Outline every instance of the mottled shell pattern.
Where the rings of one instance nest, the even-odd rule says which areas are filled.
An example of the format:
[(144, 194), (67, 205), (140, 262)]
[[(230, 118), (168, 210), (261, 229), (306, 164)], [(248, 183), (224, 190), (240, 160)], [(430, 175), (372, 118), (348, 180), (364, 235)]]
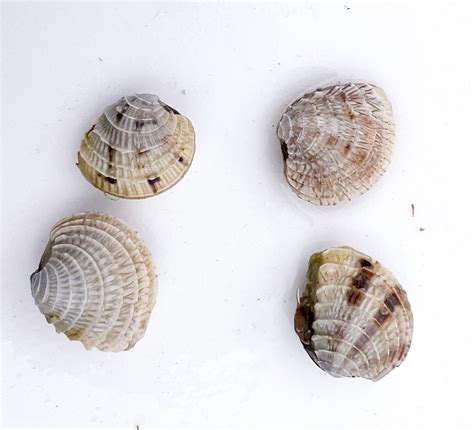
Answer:
[(349, 247), (338, 247), (329, 249), (312, 255), (309, 262), (306, 287), (298, 303), (294, 319), (295, 329), (305, 349), (316, 364), (322, 369), (336, 377), (362, 377), (375, 381), (380, 379), (402, 363), (408, 352), (411, 342), (413, 330), (413, 317), (406, 293), (391, 273), (375, 260)]
[(394, 123), (391, 105), (382, 89), (374, 85), (362, 83), (346, 83), (319, 88), (304, 95), (286, 108), (278, 125), (277, 132), (283, 154), (285, 175), (291, 188), (300, 198), (318, 205), (334, 205), (364, 193), (369, 190), (384, 172), (389, 165), (394, 137)]
[(137, 94), (132, 96), (123, 97), (116, 103), (106, 108), (104, 112), (82, 140), (78, 157), (78, 166), (85, 178), (93, 185), (108, 194), (126, 199), (138, 199), (150, 197), (161, 193), (173, 186), (185, 175), (193, 159), (195, 148), (195, 134), (190, 120), (160, 100), (155, 94)]
[(103, 351), (119, 351), (131, 349), (143, 336), (156, 300), (156, 277), (150, 253), (136, 233), (129, 228), (123, 221), (102, 213), (82, 213), (61, 220), (52, 228), (49, 241), (40, 262), (38, 270), (31, 275), (31, 291), (37, 305), (49, 323), (54, 324), (57, 332), (65, 334), (69, 339), (81, 341), (87, 349), (96, 348)]

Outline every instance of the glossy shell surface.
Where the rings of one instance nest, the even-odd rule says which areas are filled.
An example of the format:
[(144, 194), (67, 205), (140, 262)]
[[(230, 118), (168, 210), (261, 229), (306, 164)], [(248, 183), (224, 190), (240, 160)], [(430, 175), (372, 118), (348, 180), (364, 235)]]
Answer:
[(131, 230), (123, 221), (102, 213), (82, 213), (61, 220), (52, 228), (49, 241), (40, 262), (39, 268), (31, 276), (31, 291), (36, 304), (49, 322), (55, 326), (57, 332), (65, 334), (69, 339), (81, 341), (87, 349), (96, 348), (105, 351), (119, 351), (131, 349), (144, 335), (156, 298), (156, 276), (150, 253), (135, 231)]
[(348, 200), (369, 190), (385, 171), (390, 161), (394, 136), (394, 123), (391, 105), (382, 89), (373, 85), (362, 83), (347, 83), (329, 86), (309, 92), (289, 105), (284, 112), (277, 129), (284, 160), (284, 173), (291, 188), (300, 198), (318, 205), (334, 205)]
[(337, 247), (313, 254), (310, 258), (306, 286), (297, 306), (294, 322), (296, 332), (307, 353), (319, 367), (335, 377), (361, 377), (376, 381), (383, 377), (404, 361), (411, 344), (413, 329), (413, 317), (406, 293), (392, 274), (377, 261), (349, 247)]
[(78, 167), (87, 180), (93, 185), (108, 194), (126, 199), (138, 199), (150, 197), (161, 193), (173, 186), (183, 177), (189, 168), (193, 159), (195, 148), (195, 134), (190, 120), (152, 94), (137, 94), (132, 96), (123, 97), (116, 103), (106, 108), (104, 112), (83, 138), (78, 155)]

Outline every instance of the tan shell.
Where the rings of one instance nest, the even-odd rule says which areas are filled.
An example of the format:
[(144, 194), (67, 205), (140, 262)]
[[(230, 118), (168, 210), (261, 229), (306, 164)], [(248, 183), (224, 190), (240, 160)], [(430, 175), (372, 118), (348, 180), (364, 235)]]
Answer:
[(375, 260), (349, 247), (338, 247), (329, 249), (312, 255), (309, 262), (306, 287), (299, 300), (294, 319), (295, 329), (305, 349), (316, 364), (322, 369), (336, 377), (361, 377), (377, 381), (401, 364), (408, 352), (411, 342), (413, 330), (413, 318), (406, 293), (391, 273)]
[(132, 348), (144, 335), (156, 298), (156, 277), (150, 254), (141, 240), (123, 221), (102, 213), (82, 213), (61, 220), (52, 228), (49, 241), (40, 262), (39, 268), (31, 276), (31, 291), (37, 305), (49, 323), (54, 324), (57, 332), (66, 334), (70, 340), (80, 340), (88, 350), (94, 347), (104, 351), (120, 351)]
[(123, 97), (116, 103), (106, 108), (104, 112), (82, 140), (78, 157), (78, 166), (85, 178), (93, 185), (108, 194), (129, 199), (138, 199), (150, 197), (161, 193), (173, 186), (183, 177), (189, 168), (193, 159), (195, 148), (195, 136), (192, 124), (187, 118), (160, 100), (157, 96), (149, 94), (137, 94), (133, 96)]
[(300, 198), (319, 205), (335, 205), (342, 201), (348, 200), (369, 190), (384, 172), (390, 160), (394, 135), (394, 123), (391, 105), (382, 89), (371, 84), (357, 83), (346, 83), (320, 88), (305, 95), (289, 105), (284, 112), (278, 125), (277, 134), (280, 140), (285, 165), (284, 169), (287, 180), (292, 189)]

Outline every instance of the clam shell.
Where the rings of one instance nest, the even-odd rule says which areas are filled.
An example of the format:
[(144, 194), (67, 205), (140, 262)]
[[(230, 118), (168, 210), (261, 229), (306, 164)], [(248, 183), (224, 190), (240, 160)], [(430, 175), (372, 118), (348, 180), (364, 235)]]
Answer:
[(317, 205), (334, 205), (352, 198), (368, 191), (384, 172), (389, 165), (394, 137), (394, 123), (391, 105), (382, 89), (374, 85), (362, 83), (346, 83), (319, 88), (306, 94), (289, 105), (284, 112), (277, 129), (284, 160), (284, 172), (291, 189), (301, 198)]
[(83, 138), (78, 155), (78, 167), (86, 179), (93, 185), (108, 194), (127, 199), (138, 199), (150, 197), (162, 193), (177, 183), (185, 174), (189, 168), (193, 159), (195, 148), (195, 136), (193, 127), (189, 119), (161, 101), (155, 94), (137, 94), (132, 96), (123, 97), (116, 103), (106, 108), (104, 112)]
[(40, 262), (38, 270), (31, 275), (31, 291), (36, 304), (48, 322), (54, 324), (57, 332), (65, 334), (69, 339), (82, 341), (87, 350), (95, 347), (103, 351), (119, 351), (131, 349), (144, 335), (156, 298), (156, 277), (150, 253), (136, 233), (129, 228), (123, 221), (103, 213), (81, 213), (59, 221), (52, 229), (49, 241)]
[(413, 330), (413, 317), (406, 293), (392, 274), (376, 260), (349, 247), (337, 247), (313, 254), (310, 259), (305, 290), (299, 300), (294, 319), (295, 329), (305, 349), (316, 364), (322, 369), (336, 377), (361, 377), (376, 381), (401, 364), (407, 355), (411, 342)]

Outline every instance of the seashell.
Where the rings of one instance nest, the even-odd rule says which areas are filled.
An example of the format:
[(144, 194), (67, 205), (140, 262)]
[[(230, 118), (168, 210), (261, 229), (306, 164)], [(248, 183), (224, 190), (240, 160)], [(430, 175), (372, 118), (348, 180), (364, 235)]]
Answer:
[(195, 148), (195, 134), (190, 120), (160, 100), (155, 94), (137, 94), (132, 96), (123, 97), (114, 104), (106, 108), (104, 112), (83, 138), (78, 155), (78, 167), (86, 179), (94, 186), (110, 195), (130, 199), (138, 199), (150, 197), (162, 193), (177, 183), (185, 174), (189, 168), (193, 159)]
[(294, 319), (295, 329), (305, 349), (314, 362), (322, 369), (336, 377), (362, 377), (375, 381), (380, 379), (402, 363), (408, 352), (411, 342), (413, 330), (413, 317), (406, 293), (392, 274), (374, 259), (349, 247), (337, 247), (313, 254), (310, 259), (305, 290), (299, 299)]
[(319, 88), (306, 94), (292, 103), (286, 108), (278, 125), (277, 134), (280, 142), (284, 160), (284, 172), (291, 189), (302, 199), (318, 205), (334, 205), (364, 193), (371, 188), (384, 172), (390, 162), (394, 133), (394, 123), (391, 105), (382, 89), (371, 84), (359, 83), (346, 83)]
[(136, 233), (129, 228), (123, 221), (103, 213), (82, 213), (60, 220), (52, 229), (49, 240), (37, 270), (31, 276), (31, 291), (36, 303), (48, 322), (54, 324), (57, 332), (65, 334), (69, 339), (81, 341), (87, 350), (95, 347), (103, 351), (119, 351), (131, 349), (143, 336), (156, 300), (156, 277), (150, 253)]

